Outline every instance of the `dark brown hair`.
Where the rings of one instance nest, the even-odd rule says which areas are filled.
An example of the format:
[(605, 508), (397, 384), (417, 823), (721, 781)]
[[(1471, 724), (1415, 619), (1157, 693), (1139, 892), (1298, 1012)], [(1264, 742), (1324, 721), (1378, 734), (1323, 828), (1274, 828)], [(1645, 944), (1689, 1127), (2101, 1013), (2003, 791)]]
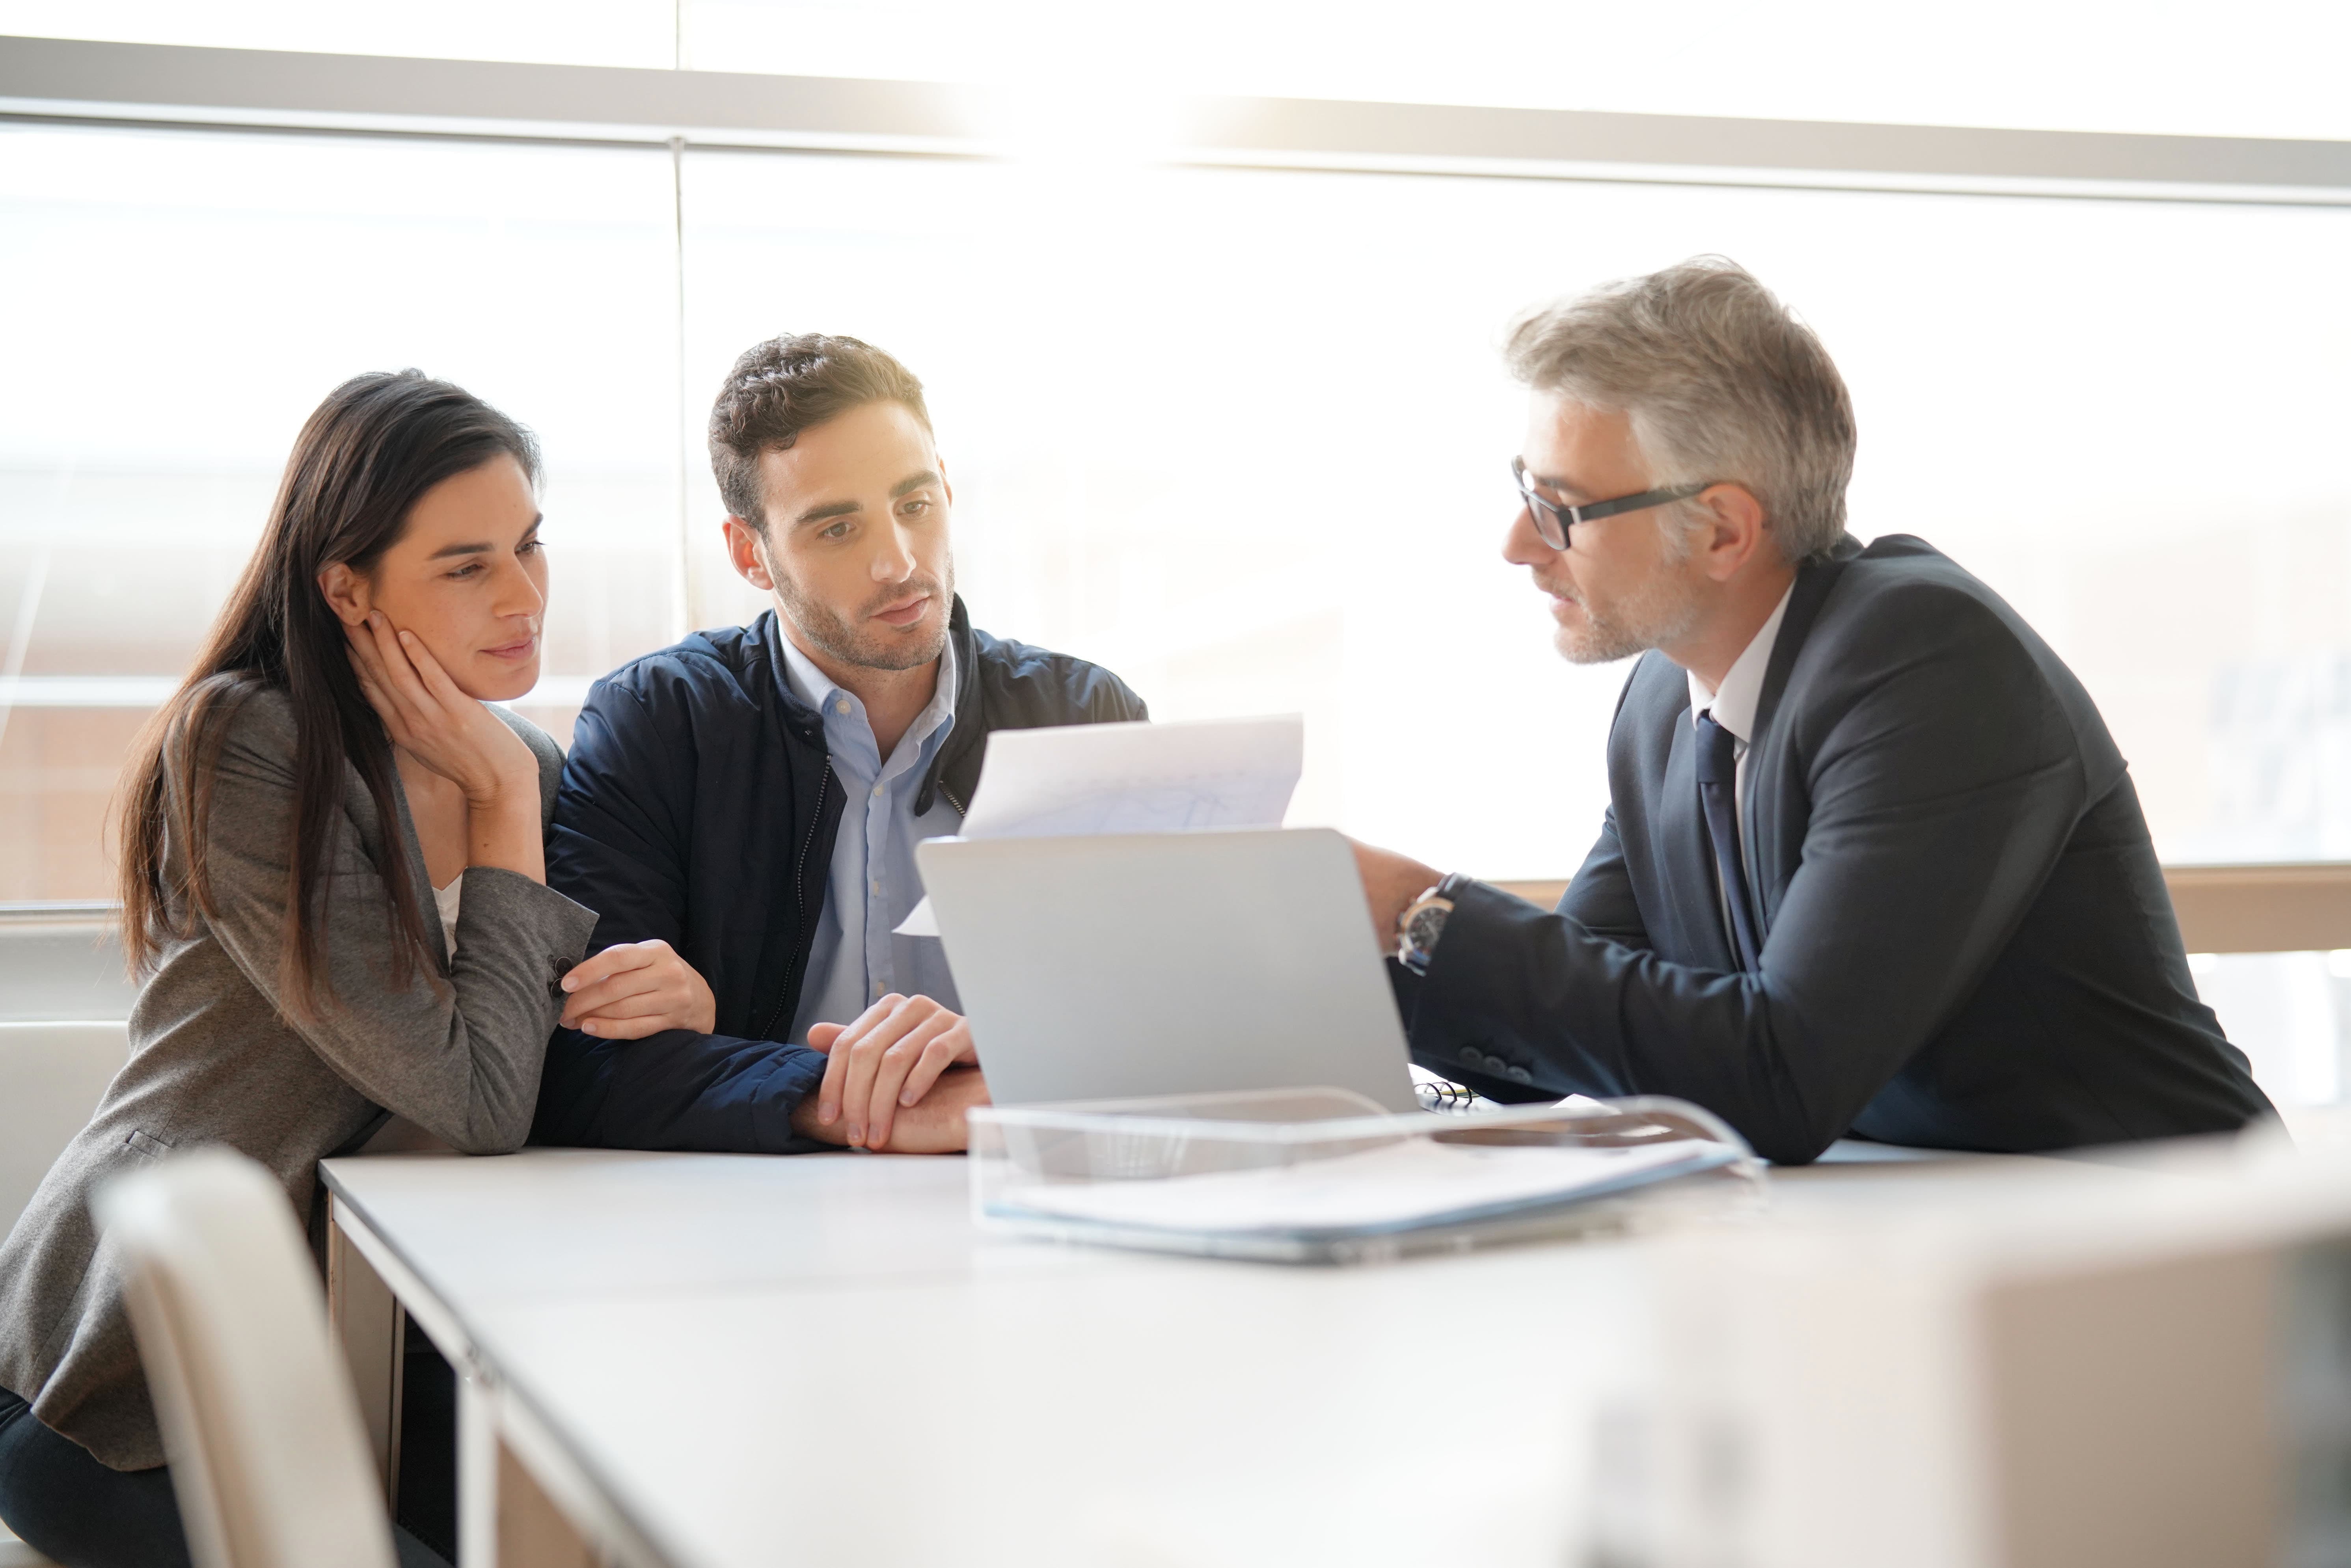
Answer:
[(709, 445), (717, 488), (730, 513), (766, 529), (758, 463), (763, 451), (790, 448), (802, 432), (863, 405), (890, 400), (902, 403), (929, 430), (930, 423), (920, 382), (892, 356), (854, 338), (822, 334), (781, 336), (756, 345), (738, 358), (720, 389), (709, 423)]
[[(350, 667), (343, 627), (317, 582), (320, 572), (339, 562), (364, 574), (402, 535), (413, 505), (435, 484), (508, 455), (538, 483), (538, 444), (527, 430), (458, 387), (410, 370), (361, 375), (336, 388), (309, 417), (298, 437), (257, 547), (183, 685), (141, 734), (120, 795), (122, 940), (135, 973), (150, 968), (162, 942), (190, 934), (195, 915), (215, 916), (205, 830), (214, 768), (231, 715), (262, 687), (285, 693), (295, 721), (294, 802), (287, 824), (286, 917), (279, 983), (281, 1010), (297, 1019), (316, 1017), (324, 960), (317, 913), (334, 853), (330, 839), (347, 762), (360, 773), (388, 831), (398, 821), (392, 745)], [(398, 956), (391, 983), (405, 984), (426, 946), (406, 856), (394, 852), (381, 868)], [(184, 863), (175, 881), (166, 852), (175, 839)]]

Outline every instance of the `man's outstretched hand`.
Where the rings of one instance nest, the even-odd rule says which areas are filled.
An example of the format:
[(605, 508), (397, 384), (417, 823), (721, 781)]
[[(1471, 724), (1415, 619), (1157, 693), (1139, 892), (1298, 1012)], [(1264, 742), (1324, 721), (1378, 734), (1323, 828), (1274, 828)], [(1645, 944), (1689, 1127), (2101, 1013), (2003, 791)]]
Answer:
[(988, 1102), (967, 1020), (931, 998), (886, 995), (849, 1025), (818, 1024), (810, 1026), (808, 1044), (829, 1057), (822, 1082), (792, 1116), (796, 1130), (824, 1141), (890, 1152), (953, 1152), (967, 1146), (964, 1109)]

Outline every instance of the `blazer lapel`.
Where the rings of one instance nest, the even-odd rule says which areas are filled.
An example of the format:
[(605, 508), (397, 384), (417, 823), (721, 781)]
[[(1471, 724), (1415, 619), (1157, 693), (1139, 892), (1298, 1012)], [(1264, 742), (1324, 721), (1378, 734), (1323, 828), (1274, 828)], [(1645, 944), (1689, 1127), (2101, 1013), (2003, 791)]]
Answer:
[(1848, 563), (1863, 550), (1859, 542), (1847, 532), (1823, 554), (1806, 560), (1800, 566), (1767, 667), (1746, 762), (1747, 788), (1740, 826), (1745, 843), (1751, 916), (1760, 939), (1766, 939), (1780, 892), (1789, 874), (1782, 870), (1788, 861), (1774, 828), (1778, 819), (1763, 798), (1771, 791), (1778, 736), (1773, 726), (1794, 664), (1832, 591)]
[(1830, 592), (1851, 560), (1863, 548), (1847, 533), (1823, 556), (1807, 559), (1800, 567), (1767, 668), (1755, 717), (1755, 733), (1750, 738), (1750, 752), (1764, 744), (1785, 690), (1791, 670)]

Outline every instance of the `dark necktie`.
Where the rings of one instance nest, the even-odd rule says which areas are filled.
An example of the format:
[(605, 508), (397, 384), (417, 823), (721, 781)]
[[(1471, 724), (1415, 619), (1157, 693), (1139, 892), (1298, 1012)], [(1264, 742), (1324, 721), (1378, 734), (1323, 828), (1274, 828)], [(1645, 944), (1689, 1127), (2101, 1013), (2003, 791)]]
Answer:
[(1708, 712), (1697, 716), (1697, 770), (1701, 803), (1724, 897), (1729, 906), (1734, 949), (1741, 970), (1759, 968), (1760, 944), (1753, 927), (1737, 820), (1736, 797), (1736, 737), (1719, 724)]

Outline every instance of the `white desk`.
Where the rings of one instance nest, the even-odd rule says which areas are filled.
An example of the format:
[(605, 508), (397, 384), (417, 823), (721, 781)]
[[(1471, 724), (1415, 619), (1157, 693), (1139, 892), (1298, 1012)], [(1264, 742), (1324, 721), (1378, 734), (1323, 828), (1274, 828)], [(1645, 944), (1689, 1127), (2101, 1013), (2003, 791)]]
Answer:
[[(340, 1248), (356, 1247), (465, 1375), (462, 1500), (468, 1568), (590, 1560), (533, 1542), (533, 1481), (600, 1552), (620, 1562), (733, 1568), (772, 1563), (1250, 1564), (1467, 1563), (1557, 1566), (1579, 1541), (1586, 1440), (1597, 1404), (1644, 1378), (1653, 1358), (1640, 1243), (1585, 1240), (1346, 1270), (1239, 1264), (985, 1239), (968, 1224), (964, 1161), (845, 1155), (782, 1158), (537, 1151), (498, 1159), (404, 1155), (328, 1162)], [(1774, 1176), (1780, 1211), (1925, 1200), (1991, 1162), (1827, 1166)], [(341, 1250), (343, 1325), (371, 1322)], [(2146, 1179), (2034, 1160), (2066, 1181)]]

